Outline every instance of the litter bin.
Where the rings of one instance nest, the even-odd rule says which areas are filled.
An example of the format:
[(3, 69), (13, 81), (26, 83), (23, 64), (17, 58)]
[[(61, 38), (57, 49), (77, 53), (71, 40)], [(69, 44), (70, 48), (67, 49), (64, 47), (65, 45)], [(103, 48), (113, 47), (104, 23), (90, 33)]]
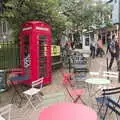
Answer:
[(0, 70), (0, 93), (6, 91), (7, 89), (7, 70)]

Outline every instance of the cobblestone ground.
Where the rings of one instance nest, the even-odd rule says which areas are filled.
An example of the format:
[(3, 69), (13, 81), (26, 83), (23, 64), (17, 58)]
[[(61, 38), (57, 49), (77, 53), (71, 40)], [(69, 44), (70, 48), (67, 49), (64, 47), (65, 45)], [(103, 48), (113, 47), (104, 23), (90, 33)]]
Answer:
[[(39, 111), (34, 111), (30, 106), (26, 108), (22, 108), (25, 106), (26, 101), (25, 100), (22, 104), (22, 106), (23, 107), (19, 108), (15, 105), (17, 104), (13, 104), (11, 112), (11, 120), (38, 120), (39, 115), (41, 110), (46, 107), (50, 105), (58, 102), (69, 101), (70, 103), (71, 99), (67, 96), (66, 98), (65, 94), (61, 94), (66, 92), (62, 84), (62, 75), (60, 71), (61, 70), (57, 70), (53, 72), (53, 80), (52, 84), (48, 85), (44, 87), (43, 87), (42, 91), (45, 97), (47, 94), (49, 99), (44, 101), (44, 100), (42, 101), (40, 106), (38, 110)], [(90, 70), (91, 71), (97, 71), (101, 72), (107, 69), (106, 60), (106, 56), (101, 57), (103, 58), (98, 57), (94, 59), (91, 59)], [(95, 99), (95, 97), (89, 97), (89, 93), (87, 88), (88, 86), (83, 82), (78, 81), (77, 83), (77, 87), (81, 87), (81, 84), (84, 84), (86, 87), (86, 93), (83, 99), (87, 105), (91, 107), (96, 111), (97, 111), (97, 105)], [(0, 107), (7, 105), (7, 104), (11, 103), (11, 99), (14, 91), (14, 89), (10, 87), (6, 92), (0, 94), (1, 99), (0, 102)], [(117, 66), (115, 60), (112, 69), (112, 71), (117, 71)], [(111, 117), (106, 120), (112, 120), (116, 120), (116, 117), (115, 119), (113, 114)], [(94, 89), (91, 89), (91, 93), (94, 92)], [(116, 82), (117, 84), (117, 80), (113, 82)], [(68, 71), (67, 69), (66, 71)]]

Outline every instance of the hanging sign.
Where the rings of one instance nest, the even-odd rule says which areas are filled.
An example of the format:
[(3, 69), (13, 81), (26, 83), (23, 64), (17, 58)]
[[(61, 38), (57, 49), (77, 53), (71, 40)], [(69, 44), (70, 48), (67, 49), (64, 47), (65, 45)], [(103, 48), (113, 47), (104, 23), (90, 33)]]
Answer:
[[(60, 56), (60, 46), (56, 45), (51, 45), (51, 56)], [(45, 44), (44, 49), (44, 53), (45, 57), (47, 55), (46, 51), (47, 53), (47, 48)]]
[(60, 54), (60, 46), (56, 45), (52, 45), (51, 48), (51, 55), (54, 56), (59, 56)]

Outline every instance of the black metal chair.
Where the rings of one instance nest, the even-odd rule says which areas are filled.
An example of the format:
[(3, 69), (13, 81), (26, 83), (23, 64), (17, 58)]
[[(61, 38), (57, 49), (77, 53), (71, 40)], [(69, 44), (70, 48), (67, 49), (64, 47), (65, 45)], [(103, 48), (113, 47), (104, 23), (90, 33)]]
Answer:
[[(21, 94), (23, 90), (24, 91), (24, 89), (20, 86), (22, 84), (23, 81), (29, 80), (29, 77), (28, 76), (22, 76), (21, 74), (20, 76), (18, 75), (18, 76), (15, 76), (8, 79), (10, 80), (10, 82), (13, 88), (14, 88), (14, 91), (11, 101), (12, 104), (15, 103), (18, 104), (18, 107), (20, 107), (21, 106), (22, 100), (23, 100), (24, 96)], [(21, 91), (21, 92), (20, 91)], [(19, 101), (19, 102), (18, 102)]]
[[(115, 87), (117, 88), (103, 89), (102, 94), (102, 95), (103, 96), (99, 97), (96, 98), (97, 104), (100, 103), (101, 104), (98, 111), (98, 114), (104, 118), (102, 119), (105, 120), (106, 116), (108, 112), (108, 110), (111, 110), (110, 114), (112, 114), (113, 111), (116, 115), (117, 119), (115, 120), (119, 120), (118, 115), (120, 118), (120, 87)], [(104, 108), (105, 106), (105, 111), (103, 115), (103, 116), (101, 114), (103, 106)]]

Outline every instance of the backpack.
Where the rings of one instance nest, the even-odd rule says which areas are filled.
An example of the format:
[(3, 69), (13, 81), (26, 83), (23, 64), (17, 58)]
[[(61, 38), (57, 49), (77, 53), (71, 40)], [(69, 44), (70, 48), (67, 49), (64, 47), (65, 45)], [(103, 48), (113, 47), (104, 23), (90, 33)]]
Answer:
[(110, 47), (110, 52), (116, 54), (118, 45), (116, 41), (111, 41), (110, 44), (109, 49)]

